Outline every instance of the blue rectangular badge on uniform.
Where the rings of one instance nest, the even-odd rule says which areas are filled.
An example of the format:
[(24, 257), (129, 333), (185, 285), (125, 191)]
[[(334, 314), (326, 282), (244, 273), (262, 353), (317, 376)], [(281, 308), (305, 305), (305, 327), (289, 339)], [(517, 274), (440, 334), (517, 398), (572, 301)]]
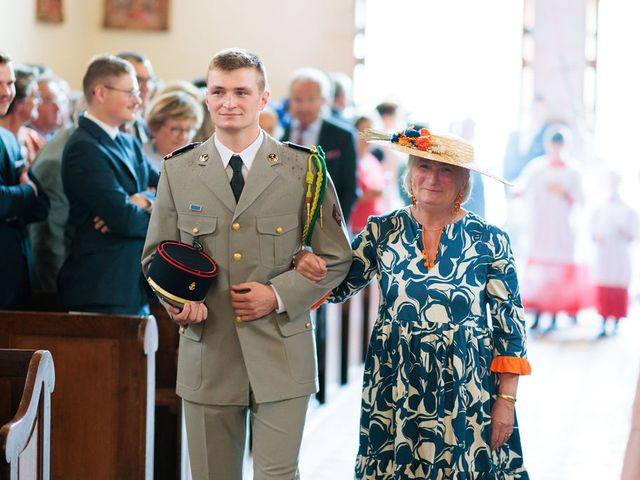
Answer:
[(190, 204), (189, 208), (191, 211), (200, 213), (203, 209), (202, 205), (194, 204)]

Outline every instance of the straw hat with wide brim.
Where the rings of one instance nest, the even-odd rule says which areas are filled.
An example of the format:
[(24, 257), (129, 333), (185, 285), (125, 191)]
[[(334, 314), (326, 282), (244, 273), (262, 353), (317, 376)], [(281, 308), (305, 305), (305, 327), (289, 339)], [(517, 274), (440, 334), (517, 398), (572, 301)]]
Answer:
[(512, 185), (507, 180), (477, 164), (474, 160), (474, 147), (461, 138), (451, 135), (434, 135), (425, 129), (417, 130), (410, 128), (396, 134), (390, 134), (372, 129), (366, 129), (361, 133), (367, 142), (389, 147), (404, 153), (464, 168), (474, 171), (499, 181), (507, 185)]

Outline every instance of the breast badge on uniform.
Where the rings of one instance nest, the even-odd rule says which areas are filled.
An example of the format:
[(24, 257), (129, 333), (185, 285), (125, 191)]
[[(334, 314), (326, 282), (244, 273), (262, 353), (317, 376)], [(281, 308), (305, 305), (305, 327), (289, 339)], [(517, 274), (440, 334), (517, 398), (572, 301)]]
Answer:
[(202, 213), (203, 211), (203, 206), (198, 204), (192, 203), (189, 206), (189, 210), (196, 213)]

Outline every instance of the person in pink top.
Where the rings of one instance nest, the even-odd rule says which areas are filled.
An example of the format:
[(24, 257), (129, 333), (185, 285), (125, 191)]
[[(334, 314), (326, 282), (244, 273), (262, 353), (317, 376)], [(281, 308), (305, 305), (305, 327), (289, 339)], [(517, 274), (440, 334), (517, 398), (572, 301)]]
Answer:
[[(349, 224), (350, 230), (354, 233), (359, 233), (367, 224), (369, 217), (384, 214), (384, 206), (382, 194), (385, 183), (384, 174), (380, 161), (371, 153), (370, 147), (361, 135), (357, 142), (357, 186), (361, 193), (356, 203), (349, 220)], [(371, 119), (365, 116), (360, 116), (355, 122), (356, 129), (360, 132), (367, 128), (371, 128), (372, 124)]]

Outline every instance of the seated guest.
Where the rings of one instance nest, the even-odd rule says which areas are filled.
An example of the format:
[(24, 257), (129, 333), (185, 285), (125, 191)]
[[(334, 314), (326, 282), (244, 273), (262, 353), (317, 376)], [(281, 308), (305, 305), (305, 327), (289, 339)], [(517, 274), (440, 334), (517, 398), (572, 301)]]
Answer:
[(198, 103), (188, 94), (178, 91), (174, 91), (156, 97), (150, 106), (146, 119), (151, 136), (151, 141), (142, 147), (147, 158), (155, 169), (159, 171), (164, 157), (175, 150), (186, 145), (191, 142), (202, 121), (202, 111)]
[(159, 176), (146, 159), (139, 144), (131, 135), (119, 132), (118, 126), (134, 120), (141, 103), (135, 72), (130, 63), (111, 55), (94, 57), (83, 78), (83, 90), (88, 108), (65, 147), (62, 160), (62, 177), (64, 189), (70, 205), (69, 220), (74, 231), (69, 254), (63, 265), (58, 278), (59, 296), (64, 306), (70, 310), (117, 314), (145, 314), (148, 310), (146, 287), (138, 265), (144, 243), (152, 205), (148, 188), (157, 186)]
[(54, 76), (39, 76), (37, 80), (40, 98), (40, 102), (38, 108), (38, 117), (29, 123), (30, 127), (46, 140), (50, 140), (63, 124), (63, 110), (67, 101), (60, 85)]
[(326, 103), (330, 93), (330, 84), (328, 78), (320, 71), (309, 67), (295, 72), (290, 82), (289, 112), (292, 118), (291, 126), (286, 127), (282, 140), (306, 146), (315, 145), (321, 145), (325, 152), (327, 169), (333, 179), (345, 220), (348, 221), (353, 206), (357, 198), (356, 183), (356, 164), (355, 135), (348, 125), (329, 118), (325, 118), (322, 114), (326, 107)]
[(143, 146), (150, 141), (150, 135), (144, 118), (144, 114), (151, 100), (155, 93), (157, 82), (151, 62), (146, 56), (136, 52), (124, 52), (117, 55), (118, 57), (127, 61), (133, 66), (140, 93), (141, 104), (134, 119), (121, 126), (121, 130), (134, 136)]
[[(25, 225), (45, 219), (48, 208), (48, 199), (28, 171), (20, 154), (20, 147), (15, 134), (4, 128), (0, 128), (0, 264), (2, 268), (0, 276), (0, 309), (28, 308), (30, 293), (30, 250)], [(0, 51), (0, 117), (5, 114), (14, 100), (16, 79), (10, 58)]]
[(40, 98), (35, 74), (33, 70), (29, 68), (18, 66), (15, 70), (15, 97), (5, 114), (0, 120), (0, 126), (11, 132), (17, 138), (20, 145), (21, 153), (21, 157), (26, 160), (27, 165), (31, 164), (40, 148), (44, 145), (45, 141), (43, 137), (25, 125), (38, 118), (38, 106), (40, 102)]

